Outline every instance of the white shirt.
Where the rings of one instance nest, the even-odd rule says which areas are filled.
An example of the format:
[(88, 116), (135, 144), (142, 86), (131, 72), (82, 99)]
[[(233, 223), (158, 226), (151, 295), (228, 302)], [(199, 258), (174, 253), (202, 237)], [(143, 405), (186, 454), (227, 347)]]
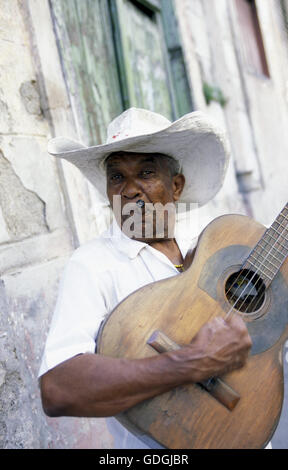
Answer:
[[(162, 253), (149, 245), (139, 241), (132, 240), (123, 234), (115, 221), (109, 229), (98, 238), (87, 243), (76, 250), (71, 257), (64, 271), (60, 284), (58, 297), (40, 368), (39, 376), (66, 360), (81, 353), (95, 352), (97, 334), (102, 321), (125, 297), (146, 284), (180, 274), (172, 262)], [(113, 418), (107, 418), (107, 425), (114, 438), (114, 448), (147, 448), (156, 447), (154, 441), (149, 441), (148, 437), (140, 437), (149, 444), (146, 445), (129, 432)], [(191, 239), (176, 232), (175, 237), (180, 250), (184, 259), (189, 248), (195, 246), (198, 238)]]

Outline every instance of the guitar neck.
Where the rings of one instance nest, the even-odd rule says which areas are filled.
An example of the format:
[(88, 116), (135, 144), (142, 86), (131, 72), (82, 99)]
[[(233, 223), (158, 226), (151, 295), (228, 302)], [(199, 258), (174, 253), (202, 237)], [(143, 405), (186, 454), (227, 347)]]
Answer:
[(256, 270), (264, 281), (267, 287), (268, 287), (278, 272), (288, 255), (288, 201), (285, 206), (271, 226), (266, 231), (250, 254), (243, 267), (243, 269)]

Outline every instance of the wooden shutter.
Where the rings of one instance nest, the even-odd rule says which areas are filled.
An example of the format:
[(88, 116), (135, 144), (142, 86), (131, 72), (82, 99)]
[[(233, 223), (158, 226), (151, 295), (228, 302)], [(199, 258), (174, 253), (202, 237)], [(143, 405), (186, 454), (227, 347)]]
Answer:
[(118, 53), (119, 67), (122, 81), (123, 93), (125, 100), (125, 107), (133, 106), (146, 108), (159, 113), (165, 116), (169, 119), (173, 119), (173, 112), (170, 91), (169, 75), (167, 68), (167, 58), (165, 55), (164, 38), (163, 38), (158, 16), (153, 8), (148, 8), (148, 2), (143, 3), (132, 0), (111, 0), (112, 13), (114, 22), (115, 34), (115, 41)]
[(112, 37), (112, 32), (109, 9), (107, 0), (50, 0), (51, 7), (59, 49), (71, 101), (74, 110), (74, 114), (81, 137), (89, 144), (101, 143), (105, 141), (107, 124), (116, 116), (122, 112), (123, 108), (115, 54)]
[(80, 137), (89, 145), (105, 142), (107, 124), (115, 117), (130, 106), (143, 107), (162, 114), (169, 119), (173, 120), (193, 110), (191, 96), (174, 12), (171, 0), (49, 0), (65, 78)]
[(168, 51), (169, 63), (171, 73), (172, 91), (174, 111), (174, 118), (176, 119), (194, 110), (192, 97), (187, 75), (186, 67), (183, 54), (177, 19), (175, 14), (172, 0), (161, 0), (162, 9), (161, 14), (164, 30), (165, 40)]

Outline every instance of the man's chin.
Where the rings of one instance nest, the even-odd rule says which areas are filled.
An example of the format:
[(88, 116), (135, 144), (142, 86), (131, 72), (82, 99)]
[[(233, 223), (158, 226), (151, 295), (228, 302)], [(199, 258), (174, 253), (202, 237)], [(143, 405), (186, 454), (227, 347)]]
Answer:
[(170, 239), (174, 237), (174, 224), (160, 223), (156, 223), (156, 221), (151, 218), (148, 222), (146, 217), (141, 220), (134, 220), (131, 224), (128, 217), (123, 217), (121, 221), (121, 231), (129, 238), (137, 241), (141, 241), (146, 243), (150, 243)]

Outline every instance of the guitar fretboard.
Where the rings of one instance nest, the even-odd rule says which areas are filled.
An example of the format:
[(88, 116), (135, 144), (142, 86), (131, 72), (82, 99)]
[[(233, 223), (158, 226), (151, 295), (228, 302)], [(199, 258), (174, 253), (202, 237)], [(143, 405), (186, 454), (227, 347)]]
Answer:
[(243, 267), (243, 268), (255, 271), (260, 275), (265, 282), (266, 286), (268, 287), (278, 272), (288, 255), (288, 203), (287, 203), (269, 229), (268, 228), (262, 237), (250, 254)]

